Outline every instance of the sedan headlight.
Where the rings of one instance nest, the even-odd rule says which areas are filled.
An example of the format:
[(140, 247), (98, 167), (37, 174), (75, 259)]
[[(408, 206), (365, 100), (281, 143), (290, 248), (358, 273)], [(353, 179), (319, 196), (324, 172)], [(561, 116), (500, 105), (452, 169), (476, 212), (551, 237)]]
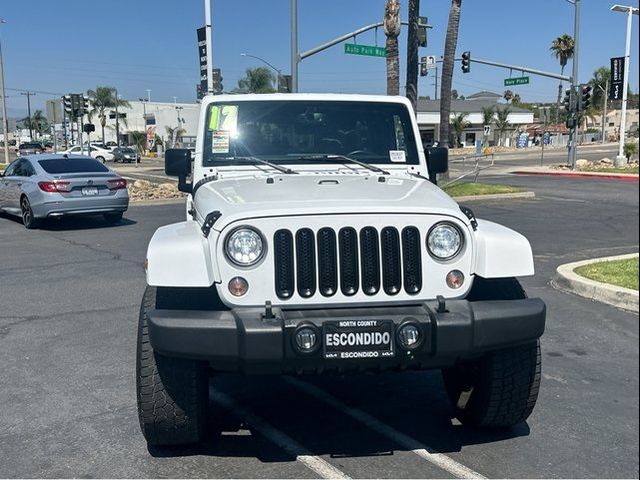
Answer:
[(429, 232), (427, 239), (427, 248), (431, 255), (441, 260), (449, 260), (456, 256), (462, 248), (463, 244), (463, 238), (459, 229), (452, 224), (443, 222), (435, 225)]
[(234, 231), (227, 236), (225, 249), (227, 256), (231, 262), (239, 266), (245, 267), (255, 265), (262, 257), (264, 253), (264, 244), (263, 239), (260, 233), (253, 229), (244, 227)]

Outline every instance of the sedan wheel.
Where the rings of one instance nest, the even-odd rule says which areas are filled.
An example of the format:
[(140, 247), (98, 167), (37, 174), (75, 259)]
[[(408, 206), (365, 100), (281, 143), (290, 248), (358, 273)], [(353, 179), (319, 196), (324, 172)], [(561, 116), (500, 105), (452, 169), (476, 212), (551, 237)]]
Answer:
[(100, 162), (104, 164), (105, 162), (105, 158), (101, 156), (97, 156), (95, 159)]
[(36, 220), (34, 217), (33, 212), (28, 199), (25, 195), (21, 201), (21, 206), (22, 218), (25, 228), (30, 229), (36, 228)]

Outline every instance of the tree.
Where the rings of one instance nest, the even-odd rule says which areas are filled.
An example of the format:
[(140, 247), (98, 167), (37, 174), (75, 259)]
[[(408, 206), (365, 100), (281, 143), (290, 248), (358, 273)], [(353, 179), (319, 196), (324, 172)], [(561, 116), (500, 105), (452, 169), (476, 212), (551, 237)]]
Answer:
[[(489, 126), (493, 123), (495, 110), (494, 111), (494, 106), (487, 106), (482, 108), (483, 127)], [(483, 132), (483, 147), (487, 148), (488, 139), (488, 135)]]
[(468, 114), (464, 113), (456, 114), (454, 112), (454, 117), (452, 121), (451, 120), (451, 125), (455, 133), (455, 146), (459, 148), (462, 144), (461, 140), (461, 136), (465, 128), (470, 127), (470, 122), (466, 120)]
[(418, 45), (419, 41), (418, 36), (418, 22), (420, 6), (420, 0), (409, 0), (408, 7), (409, 12), (408, 14), (409, 24), (407, 40), (406, 89), (405, 94), (412, 104), (413, 110), (417, 113), (418, 81), (418, 71), (419, 67), (418, 50)]
[(496, 118), (495, 120), (496, 128), (499, 134), (499, 144), (504, 144), (504, 134), (509, 129), (510, 123), (508, 117), (511, 112), (511, 110), (509, 106), (502, 108), (497, 108), (496, 113)]
[(31, 130), (36, 133), (36, 139), (44, 133), (48, 131), (49, 129), (48, 121), (41, 110), (35, 110), (31, 117), (26, 117), (19, 121), (22, 124), (23, 128)]
[(386, 0), (385, 11), (383, 22), (384, 31), (386, 38), (386, 56), (387, 78), (387, 95), (399, 95), (399, 79), (400, 75), (399, 62), (398, 36), (401, 28), (399, 0)]
[(605, 102), (608, 94), (606, 90), (611, 77), (611, 73), (609, 68), (602, 66), (597, 69), (593, 72), (593, 76), (589, 83), (592, 87), (592, 104), (594, 107), (604, 111)]
[(457, 42), (462, 0), (452, 0), (449, 14), (447, 30), (445, 41), (444, 57), (442, 66), (441, 85), (440, 120), (440, 126), (439, 137), (442, 143), (448, 141), (449, 137), (449, 123), (451, 108), (451, 91), (455, 54)]
[(452, 89), (454, 90), (451, 90), (451, 99), (454, 100), (458, 99), (459, 97), (458, 91), (456, 89)]
[(509, 90), (505, 90), (503, 94), (503, 97), (507, 102), (508, 103), (512, 100), (514, 95), (513, 91), (508, 89)]
[(102, 141), (104, 145), (105, 139), (106, 113), (107, 109), (115, 108), (116, 106), (130, 108), (130, 105), (128, 101), (117, 98), (117, 91), (114, 87), (104, 86), (99, 86), (94, 90), (88, 90), (87, 94), (89, 98), (89, 103), (90, 109), (88, 115), (90, 121), (95, 114), (98, 117), (100, 122), (102, 133)]
[(177, 127), (172, 127), (166, 126), (165, 129), (167, 133), (167, 148), (173, 148), (178, 143), (179, 143), (186, 132), (187, 131), (179, 126)]
[[(564, 69), (569, 59), (573, 58), (575, 43), (573, 37), (567, 34), (563, 34), (563, 35), (553, 40), (550, 47), (550, 50), (557, 60), (558, 58), (561, 68), (561, 75), (564, 75)], [(562, 81), (560, 81), (558, 89), (557, 104), (559, 108), (561, 101), (563, 94), (563, 90)]]
[(147, 149), (147, 136), (146, 132), (142, 131), (134, 131), (130, 133), (133, 140), (134, 145), (138, 151), (140, 155), (143, 155)]
[(512, 104), (518, 106), (522, 104), (521, 98), (519, 94), (514, 94), (512, 98)]
[(268, 67), (257, 67), (255, 68), (250, 68), (246, 69), (246, 75), (238, 81), (238, 87), (242, 90), (248, 93), (273, 93), (277, 90), (274, 88), (275, 76)]

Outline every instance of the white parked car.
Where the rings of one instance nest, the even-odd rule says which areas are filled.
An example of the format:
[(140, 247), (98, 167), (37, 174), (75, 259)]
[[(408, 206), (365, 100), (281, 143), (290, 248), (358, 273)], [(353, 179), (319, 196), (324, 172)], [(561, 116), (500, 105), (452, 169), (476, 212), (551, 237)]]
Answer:
[[(90, 148), (91, 150), (89, 155), (95, 159), (104, 163), (107, 161), (113, 161), (114, 156), (110, 150), (91, 145)], [(74, 146), (64, 151), (59, 153), (63, 154), (72, 155), (87, 155), (87, 147), (86, 145), (82, 147), (80, 146)]]
[(139, 319), (137, 361), (138, 412), (143, 434), (150, 445), (193, 443), (203, 438), (208, 404), (207, 376), (213, 372), (239, 372), (245, 374), (282, 374), (419, 369), (440, 369), (456, 416), (463, 424), (481, 427), (509, 427), (526, 420), (535, 406), (541, 375), (540, 337), (545, 328), (546, 306), (540, 298), (528, 298), (516, 277), (534, 275), (533, 255), (528, 240), (513, 230), (475, 217), (470, 209), (459, 205), (435, 185), (435, 175), (448, 170), (446, 148), (423, 149), (411, 104), (403, 97), (319, 94), (211, 95), (202, 100), (194, 161), (188, 149), (166, 150), (165, 172), (179, 178), (179, 189), (187, 193), (186, 221), (158, 228), (149, 243), (146, 262), (147, 284)]

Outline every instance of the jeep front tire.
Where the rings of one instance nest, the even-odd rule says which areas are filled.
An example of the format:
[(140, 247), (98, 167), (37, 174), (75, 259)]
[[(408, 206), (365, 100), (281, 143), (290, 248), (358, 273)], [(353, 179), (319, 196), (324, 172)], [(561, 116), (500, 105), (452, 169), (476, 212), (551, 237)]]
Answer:
[(156, 307), (156, 287), (146, 287), (140, 310), (137, 345), (136, 379), (138, 415), (142, 432), (148, 444), (152, 446), (163, 446), (196, 443), (202, 439), (205, 428), (208, 402), (208, 379), (204, 365), (200, 362), (163, 356), (154, 351), (149, 340), (148, 321), (148, 311)]

